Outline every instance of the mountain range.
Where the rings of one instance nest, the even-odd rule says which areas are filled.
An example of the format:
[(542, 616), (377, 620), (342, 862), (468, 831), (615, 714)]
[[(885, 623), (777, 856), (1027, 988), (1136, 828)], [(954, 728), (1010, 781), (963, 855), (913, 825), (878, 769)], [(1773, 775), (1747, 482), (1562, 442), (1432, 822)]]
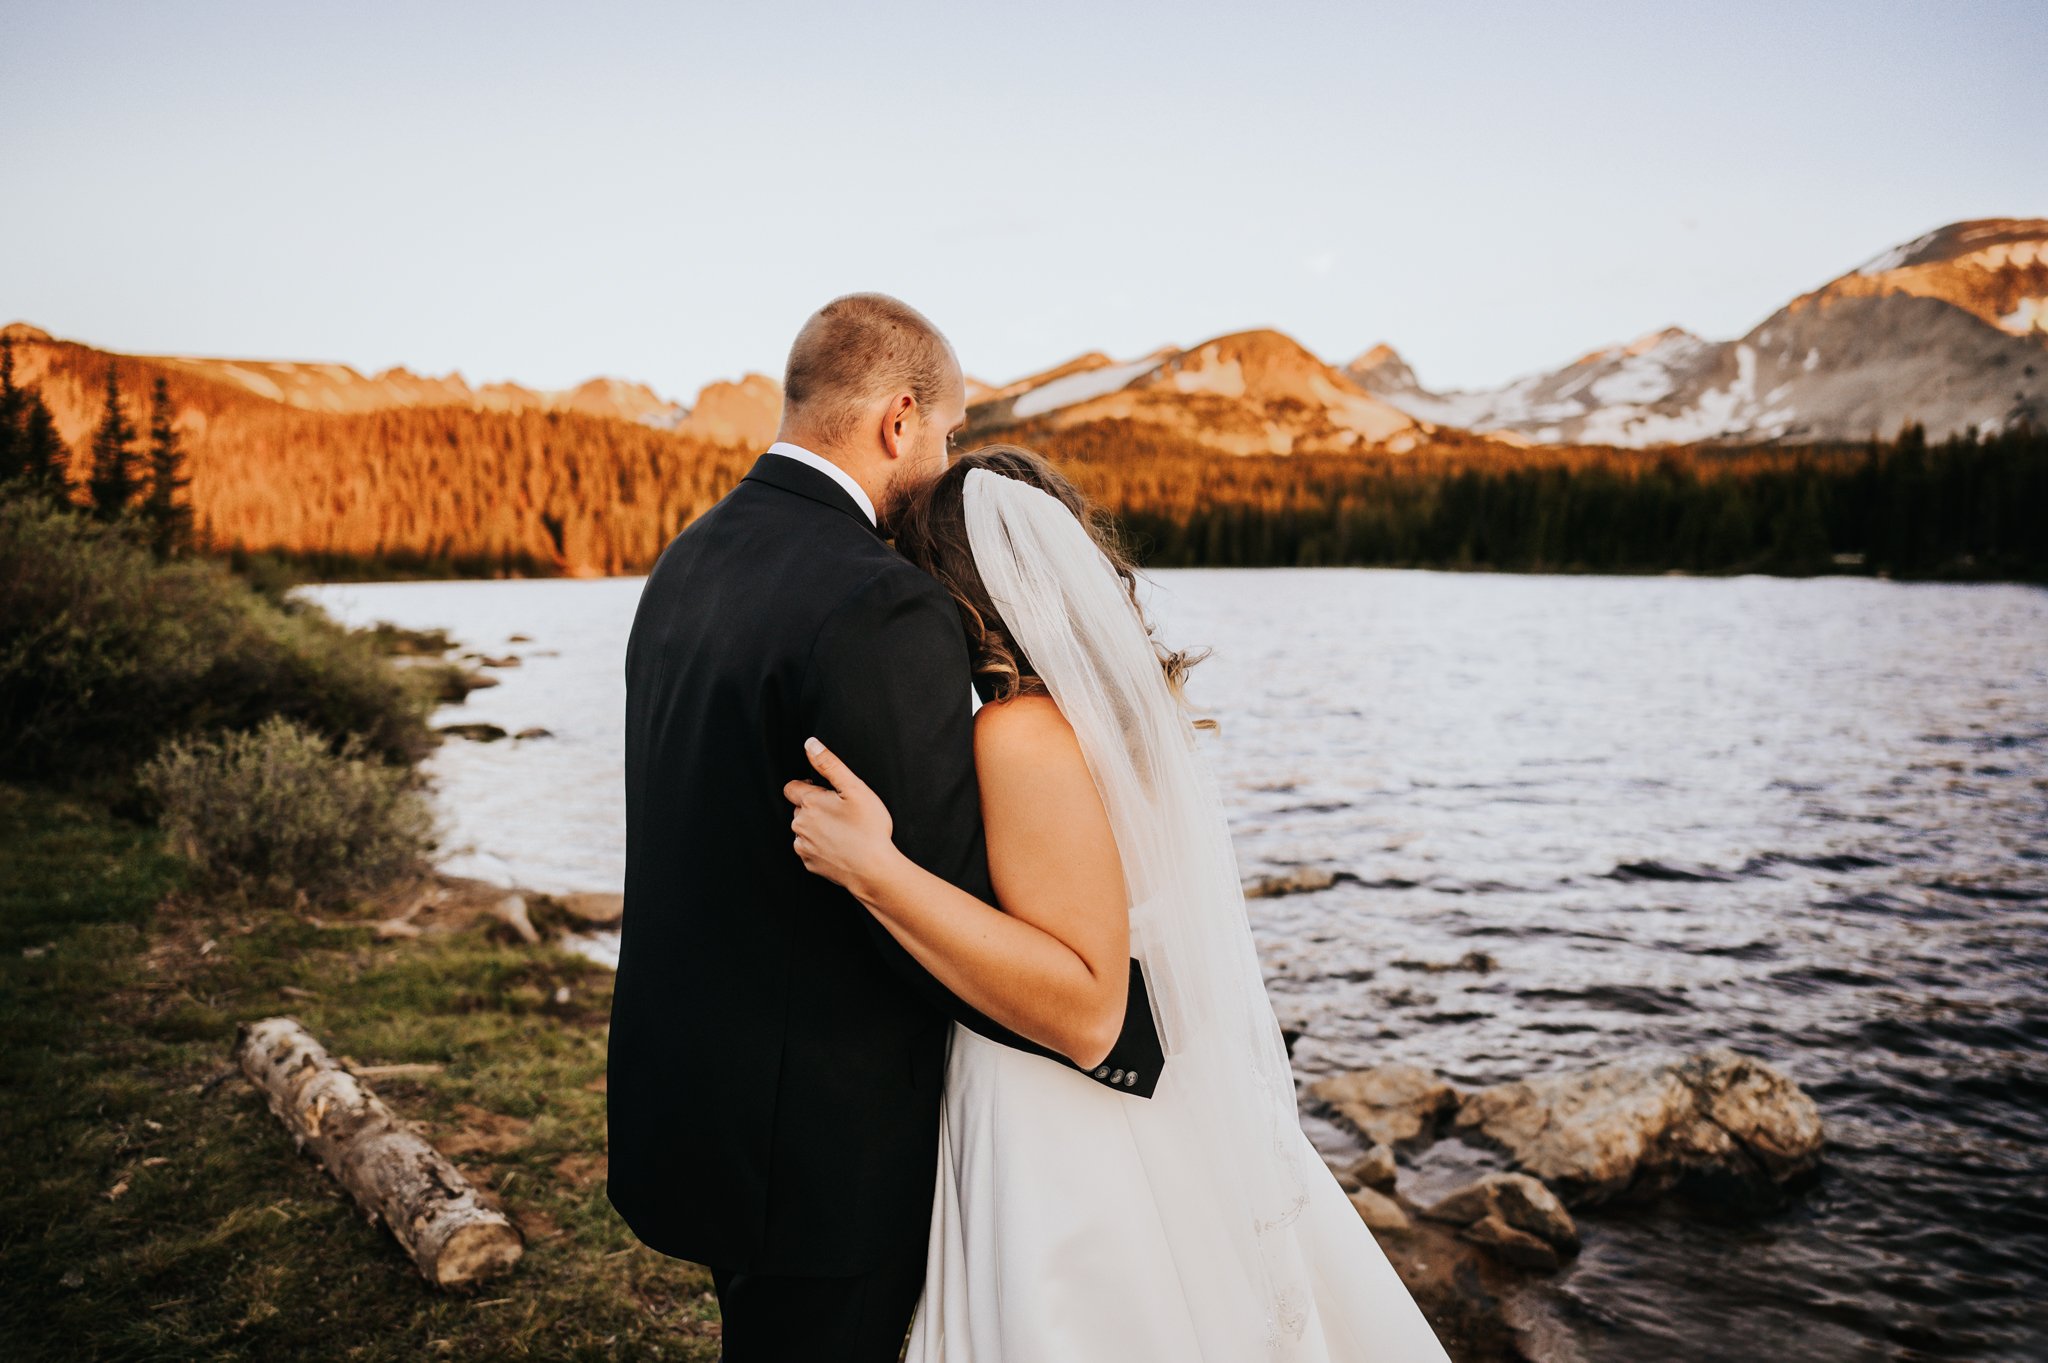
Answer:
[[(751, 372), (738, 381), (716, 381), (701, 389), (693, 405), (666, 399), (645, 383), (599, 376), (567, 389), (536, 389), (505, 381), (472, 386), (457, 370), (436, 378), (395, 365), (368, 376), (346, 364), (130, 353), (125, 360), (305, 411), (337, 414), (448, 406), (480, 411), (570, 411), (673, 431), (721, 445), (764, 445), (772, 440), (780, 416), (780, 384), (766, 375)], [(59, 430), (76, 445), (97, 419), (97, 405), (55, 402)], [(3, 329), (19, 344), (57, 344), (46, 330), (18, 321)]]
[(2048, 423), (2048, 219), (1987, 219), (1950, 224), (1885, 252), (1775, 311), (1738, 339), (1712, 342), (1677, 327), (1666, 328), (1490, 390), (1430, 391), (1389, 345), (1376, 345), (1344, 366), (1355, 385), (1421, 420), (1534, 444), (1574, 443), (1638, 447), (1664, 443), (1721, 442), (1809, 443), (1892, 435), (1909, 419), (1939, 438), (1973, 425), (1984, 431)]
[(1045, 429), (1060, 430), (1102, 421), (1124, 420), (1227, 454), (1339, 453), (1377, 448), (1399, 452), (1414, 448), (1430, 434), (1430, 427), (1396, 406), (1372, 395), (1281, 332), (1261, 329), (1217, 337), (1185, 350), (1167, 347), (1123, 363), (1095, 351), (987, 393), (969, 407), (969, 433), (988, 436), (1028, 422)]
[[(1890, 436), (1911, 419), (1937, 438), (1962, 430), (2048, 424), (2048, 219), (1987, 219), (1949, 224), (1890, 250), (1780, 307), (1740, 338), (1715, 341), (1672, 326), (1489, 390), (1430, 390), (1390, 345), (1376, 345), (1338, 369), (1276, 329), (1247, 330), (1120, 360), (1096, 350), (1002, 385), (969, 379), (971, 434), (996, 439), (1007, 431), (1063, 431), (1105, 422), (1226, 455), (1415, 451), (1474, 433), (1505, 444), (1643, 447), (1670, 443), (1800, 443)], [(101, 399), (88, 361), (119, 358), (124, 374), (172, 376), (184, 427), (202, 437), (211, 414), (244, 402), (334, 416), (456, 407), (477, 412), (575, 414), (677, 433), (694, 443), (757, 449), (773, 439), (782, 405), (778, 383), (762, 373), (705, 386), (687, 406), (635, 381), (600, 376), (566, 389), (536, 389), (505, 381), (473, 386), (457, 371), (436, 378), (395, 366), (368, 376), (345, 364), (171, 355), (108, 355), (18, 321), (8, 327), (28, 382), (47, 369), (58, 428), (75, 447), (90, 437)]]

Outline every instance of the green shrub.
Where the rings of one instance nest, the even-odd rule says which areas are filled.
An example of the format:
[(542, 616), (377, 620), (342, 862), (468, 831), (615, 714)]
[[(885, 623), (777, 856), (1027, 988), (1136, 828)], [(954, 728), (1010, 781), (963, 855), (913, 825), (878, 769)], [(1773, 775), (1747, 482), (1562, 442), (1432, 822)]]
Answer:
[(0, 775), (82, 778), (128, 774), (167, 738), (222, 729), (249, 729), (273, 714), (291, 718), (337, 743), (357, 734), (368, 753), (406, 764), (426, 754), (434, 741), (426, 722), (429, 699), (401, 681), (368, 640), (347, 631), (312, 605), (271, 601), (216, 562), (190, 559), (159, 563), (127, 526), (102, 524), (34, 499), (0, 499)]
[(176, 852), (190, 862), (200, 886), (239, 893), (252, 901), (280, 903), (303, 891), (310, 903), (330, 903), (378, 890), (398, 877), (421, 868), (434, 845), (433, 813), (410, 770), (369, 759), (354, 736), (335, 749), (320, 735), (282, 716), (271, 716), (252, 731), (172, 738), (138, 773), (142, 786), (161, 808), (158, 821)]

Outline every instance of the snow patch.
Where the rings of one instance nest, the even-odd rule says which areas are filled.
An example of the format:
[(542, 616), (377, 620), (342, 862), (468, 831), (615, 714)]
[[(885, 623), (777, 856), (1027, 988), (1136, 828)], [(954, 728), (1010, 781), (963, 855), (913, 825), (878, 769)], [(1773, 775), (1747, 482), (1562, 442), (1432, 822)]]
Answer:
[(1591, 395), (1603, 405), (1652, 403), (1669, 395), (1676, 387), (1674, 376), (1654, 353), (1630, 358), (1591, 386)]
[(1398, 395), (1397, 406), (1411, 416), (1436, 425), (1445, 425), (1471, 429), (1482, 429), (1482, 423), (1494, 421), (1493, 394), (1484, 392), (1468, 393), (1459, 392), (1437, 395), (1417, 393)]
[(1542, 403), (1535, 400), (1535, 390), (1550, 376), (1541, 374), (1522, 378), (1499, 390), (1457, 391), (1436, 395), (1432, 398), (1403, 396), (1399, 405), (1412, 416), (1434, 423), (1476, 430), (1541, 421), (1570, 420), (1585, 414), (1585, 404), (1571, 401)]
[(1156, 358), (1149, 358), (1077, 373), (1052, 380), (1020, 395), (1014, 400), (1011, 415), (1020, 419), (1039, 415), (1115, 392), (1159, 366)]
[(1759, 412), (1756, 396), (1757, 351), (1746, 343), (1736, 348), (1737, 375), (1726, 388), (1706, 390), (1690, 408), (1672, 415), (1620, 407), (1600, 409), (1590, 414), (1578, 436), (1581, 441), (1628, 446), (1668, 442), (1688, 442), (1741, 433), (1783, 434), (1794, 414), (1788, 408)]
[(1220, 361), (1215, 347), (1205, 347), (1197, 358), (1201, 362), (1191, 364), (1184, 361), (1172, 374), (1172, 383), (1176, 391), (1183, 393), (1207, 392), (1230, 398), (1242, 398), (1247, 391), (1242, 362), (1236, 359)]
[(2036, 239), (2000, 243), (1977, 250), (1959, 258), (1955, 264), (1995, 271), (2010, 268), (2025, 268), (2048, 264), (2048, 241)]
[(2033, 332), (2048, 333), (2048, 296), (2019, 299), (2018, 306), (2011, 312), (1998, 319), (2001, 329), (2014, 334), (2023, 335)]
[(1920, 250), (1932, 242), (1939, 234), (1941, 229), (1936, 229), (1912, 240), (1881, 253), (1856, 269), (1854, 273), (1864, 276), (1878, 275), (1899, 267)]
[(1604, 405), (1654, 403), (1667, 397), (1678, 388), (1678, 380), (1673, 367), (1693, 358), (1706, 343), (1689, 333), (1675, 330), (1663, 334), (1655, 346), (1631, 354), (1591, 387), (1592, 396)]
[(280, 402), (285, 400), (282, 388), (268, 376), (239, 365), (225, 364), (223, 368), (224, 372), (250, 391)]

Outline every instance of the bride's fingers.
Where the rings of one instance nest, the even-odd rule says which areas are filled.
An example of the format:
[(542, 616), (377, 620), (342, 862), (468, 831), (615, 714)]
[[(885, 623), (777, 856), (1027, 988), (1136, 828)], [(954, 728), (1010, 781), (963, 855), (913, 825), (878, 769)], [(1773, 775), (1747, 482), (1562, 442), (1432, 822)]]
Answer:
[(807, 798), (827, 793), (826, 789), (812, 782), (801, 780), (792, 780), (784, 784), (782, 792), (787, 800), (801, 809)]
[(838, 793), (847, 794), (866, 789), (865, 784), (841, 759), (813, 736), (805, 741), (806, 752), (813, 766), (831, 785)]

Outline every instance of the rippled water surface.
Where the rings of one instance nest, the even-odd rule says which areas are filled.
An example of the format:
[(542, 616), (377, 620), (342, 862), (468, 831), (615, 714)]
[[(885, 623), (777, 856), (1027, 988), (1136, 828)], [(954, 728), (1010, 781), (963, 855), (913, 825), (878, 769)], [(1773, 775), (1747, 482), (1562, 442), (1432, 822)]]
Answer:
[[(1389, 1060), (1416, 1061), (1472, 1085), (1601, 1060), (1724, 1043), (1778, 1065), (1820, 1103), (1830, 1144), (1824, 1176), (1787, 1211), (1758, 1222), (1714, 1227), (1659, 1211), (1583, 1214), (1584, 1253), (1540, 1291), (1559, 1328), (1555, 1356), (1648, 1363), (1661, 1359), (2048, 1359), (2048, 592), (1827, 580), (1517, 577), (1336, 570), (1188, 570), (1156, 573), (1151, 605), (1169, 641), (1215, 647), (1189, 688), (1224, 724), (1206, 743), (1231, 801), (1237, 850), (1246, 877), (1309, 866), (1343, 874), (1333, 889), (1251, 903), (1276, 1009), (1304, 1033), (1293, 1054), (1303, 1078)], [(309, 590), (344, 619), (448, 626), (467, 646), (524, 660), (444, 717), (548, 727), (553, 739), (447, 744), (433, 763), (464, 871), (549, 889), (616, 889), (621, 877), (621, 657), (639, 580), (340, 585)], [(1412, 1194), (1449, 1175), (1428, 1160), (1402, 1176)], [(1312, 1116), (1311, 1133), (1334, 1154), (1349, 1138)]]

